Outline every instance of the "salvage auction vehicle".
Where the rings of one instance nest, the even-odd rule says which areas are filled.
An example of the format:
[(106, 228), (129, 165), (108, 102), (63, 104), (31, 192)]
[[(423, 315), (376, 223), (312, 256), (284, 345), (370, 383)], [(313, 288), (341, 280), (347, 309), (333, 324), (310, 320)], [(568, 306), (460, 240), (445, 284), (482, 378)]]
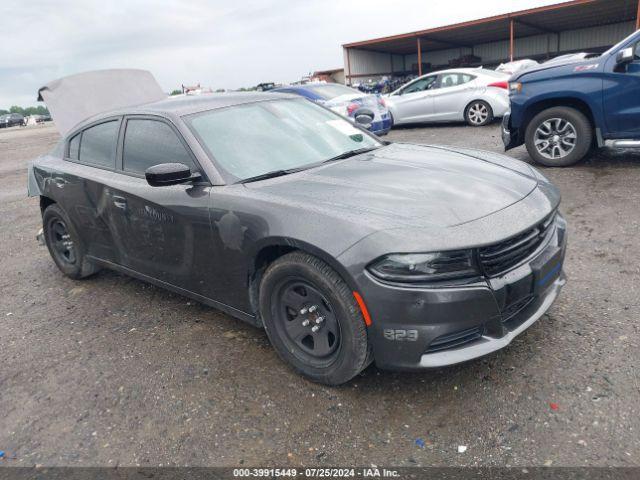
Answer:
[(558, 211), (560, 192), (533, 167), (505, 156), (468, 149), (383, 142), (328, 109), (300, 97), (269, 93), (239, 93), (167, 99), (151, 75), (145, 71), (119, 70), (81, 74), (58, 80), (39, 90), (63, 136), (57, 148), (34, 161), (29, 170), (29, 193), (40, 198), (45, 242), (59, 270), (77, 280), (106, 267), (188, 296), (264, 329), (281, 358), (313, 381), (334, 385), (349, 381), (371, 362), (388, 369), (421, 369), (449, 365), (473, 359), (503, 348), (547, 311), (565, 283), (562, 270), (566, 241), (566, 222)]

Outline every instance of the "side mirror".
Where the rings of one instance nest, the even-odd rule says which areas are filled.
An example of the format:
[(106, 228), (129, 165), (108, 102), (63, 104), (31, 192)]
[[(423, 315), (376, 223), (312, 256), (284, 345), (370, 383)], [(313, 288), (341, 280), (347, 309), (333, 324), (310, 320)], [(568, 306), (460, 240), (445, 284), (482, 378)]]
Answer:
[(633, 46), (628, 48), (624, 49), (619, 52), (616, 57), (616, 61), (617, 65), (624, 65), (633, 62), (635, 58)]
[(198, 174), (192, 174), (189, 167), (181, 163), (165, 163), (149, 167), (145, 172), (145, 176), (149, 185), (156, 187), (174, 185), (200, 179), (202, 177)]

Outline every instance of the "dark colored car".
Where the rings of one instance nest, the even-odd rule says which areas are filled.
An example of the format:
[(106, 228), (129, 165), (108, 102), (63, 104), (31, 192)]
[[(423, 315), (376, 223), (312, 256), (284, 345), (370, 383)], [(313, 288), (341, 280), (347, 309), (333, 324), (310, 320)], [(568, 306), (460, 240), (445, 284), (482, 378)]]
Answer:
[(6, 128), (16, 126), (20, 126), (24, 124), (24, 116), (20, 114), (16, 113), (11, 113), (0, 116), (0, 128)]
[[(40, 198), (45, 242), (60, 271), (77, 280), (106, 267), (186, 295), (264, 329), (280, 356), (301, 373), (318, 382), (337, 385), (349, 380), (373, 361), (383, 369), (420, 369), (460, 363), (498, 350), (540, 318), (556, 298), (565, 282), (562, 270), (566, 241), (566, 223), (558, 211), (560, 192), (531, 166), (501, 155), (466, 149), (384, 143), (319, 105), (297, 97), (267, 93), (174, 98), (105, 111), (62, 130), (63, 139), (54, 151), (34, 161), (29, 170), (29, 193)], [(68, 125), (77, 113), (71, 104), (83, 97), (77, 78), (64, 99), (64, 80), (42, 90), (58, 127)], [(133, 90), (119, 84), (114, 97)], [(97, 110), (108, 103), (93, 98)]]
[(565, 57), (516, 74), (509, 80), (511, 112), (503, 118), (503, 140), (507, 150), (525, 144), (529, 155), (538, 163), (548, 166), (562, 167), (572, 165), (586, 157), (594, 147), (640, 148), (640, 32), (635, 32), (601, 55), (594, 57), (587, 54)]

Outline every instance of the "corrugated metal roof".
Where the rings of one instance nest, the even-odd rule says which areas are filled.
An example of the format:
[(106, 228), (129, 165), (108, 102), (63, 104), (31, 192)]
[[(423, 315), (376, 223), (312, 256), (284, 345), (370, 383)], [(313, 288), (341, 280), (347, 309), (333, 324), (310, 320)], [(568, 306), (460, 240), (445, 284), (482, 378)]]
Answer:
[(407, 54), (416, 52), (416, 39), (420, 39), (422, 49), (426, 51), (440, 50), (455, 47), (462, 47), (503, 40), (509, 35), (510, 21), (514, 21), (516, 39), (535, 35), (610, 24), (635, 20), (638, 12), (638, 0), (575, 0), (567, 2), (495, 16), (487, 18), (403, 34), (344, 44), (343, 48), (354, 48), (388, 53)]

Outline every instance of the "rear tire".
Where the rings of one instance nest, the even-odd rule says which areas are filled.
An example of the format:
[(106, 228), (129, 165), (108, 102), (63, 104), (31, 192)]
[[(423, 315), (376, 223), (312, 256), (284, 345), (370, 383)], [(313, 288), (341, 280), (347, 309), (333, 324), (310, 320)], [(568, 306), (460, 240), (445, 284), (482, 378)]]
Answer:
[(79, 279), (87, 277), (94, 274), (101, 269), (89, 261), (86, 257), (85, 250), (77, 233), (67, 215), (57, 204), (51, 204), (43, 211), (43, 232), (46, 245), (53, 259), (60, 271), (70, 278)]
[(332, 268), (317, 258), (302, 252), (293, 252), (279, 258), (268, 267), (260, 283), (259, 300), (260, 313), (267, 335), (280, 357), (299, 373), (318, 383), (337, 385), (347, 382), (363, 370), (372, 361), (364, 320), (350, 288)]
[(563, 167), (575, 164), (588, 155), (593, 143), (593, 129), (590, 122), (586, 116), (578, 110), (568, 107), (554, 107), (543, 111), (534, 117), (529, 123), (525, 132), (525, 142), (528, 153), (535, 162), (550, 167)]
[(468, 125), (475, 127), (479, 127), (484, 126), (492, 122), (494, 117), (493, 111), (491, 107), (487, 102), (481, 100), (477, 100), (470, 103), (465, 110), (465, 119)]

